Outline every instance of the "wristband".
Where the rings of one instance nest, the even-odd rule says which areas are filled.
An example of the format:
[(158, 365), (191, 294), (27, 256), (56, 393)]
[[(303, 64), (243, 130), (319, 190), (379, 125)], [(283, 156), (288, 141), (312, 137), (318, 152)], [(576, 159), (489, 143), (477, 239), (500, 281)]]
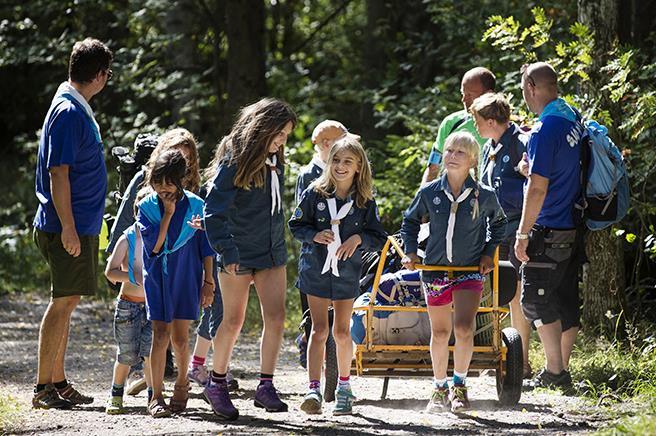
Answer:
[(527, 233), (522, 233), (518, 231), (517, 231), (515, 235), (515, 238), (518, 240), (528, 240), (529, 238), (529, 234)]

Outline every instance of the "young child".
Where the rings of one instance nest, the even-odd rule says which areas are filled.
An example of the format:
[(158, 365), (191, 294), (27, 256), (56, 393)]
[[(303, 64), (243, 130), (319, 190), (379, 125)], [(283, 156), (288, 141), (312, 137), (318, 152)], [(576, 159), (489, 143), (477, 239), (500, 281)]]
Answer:
[[(450, 407), (453, 412), (469, 407), (466, 380), (473, 349), (473, 327), (482, 292), (484, 276), (492, 270), (494, 251), (505, 235), (506, 218), (493, 190), (484, 187), (471, 177), (470, 171), (478, 167), (479, 147), (474, 137), (465, 131), (450, 134), (445, 143), (443, 176), (422, 187), (405, 213), (401, 229), (401, 233), (406, 249), (406, 255), (402, 260), (403, 265), (412, 271), (420, 260), (417, 255), (417, 237), (422, 220), (426, 218), (430, 221), (430, 234), (428, 238), (424, 263), (428, 265), (457, 266), (479, 265), (479, 272), (456, 272), (452, 275), (438, 271), (421, 271), (421, 279), (426, 299), (431, 326), (431, 340), (430, 347), (434, 377), (434, 390), (427, 410)], [(454, 329), (455, 335), (454, 368), (452, 384), (450, 391), (447, 382), (447, 368), (449, 360), (448, 342), (451, 334), (452, 323), (451, 308), (453, 302), (454, 308)]]
[[(157, 145), (150, 156), (150, 160), (157, 160), (159, 155), (173, 149), (177, 149), (182, 152), (187, 163), (187, 171), (183, 180), (182, 184), (185, 189), (194, 193), (198, 193), (200, 186), (200, 175), (199, 160), (196, 141), (193, 136), (186, 128), (175, 128), (164, 133), (157, 140)], [(121, 203), (118, 210), (116, 220), (113, 226), (107, 251), (111, 253), (119, 238), (127, 228), (135, 222), (134, 204), (137, 194), (142, 187), (145, 176), (145, 166), (136, 173), (123, 194)], [(127, 395), (137, 395), (145, 388), (146, 384), (141, 372), (141, 361), (131, 369), (126, 390)], [(170, 346), (167, 350), (166, 375), (173, 374), (174, 369)]]
[[(185, 410), (189, 394), (189, 384), (186, 372), (189, 358), (188, 335), (190, 321), (197, 319), (200, 306), (207, 307), (213, 299), (214, 283), (212, 278), (213, 252), (207, 241), (205, 234), (192, 226), (191, 222), (201, 216), (204, 204), (203, 200), (191, 192), (183, 190), (182, 182), (188, 167), (180, 150), (170, 150), (149, 161), (146, 176), (146, 186), (154, 191), (138, 203), (137, 225), (142, 236), (144, 265), (144, 285), (148, 318), (152, 321), (153, 335), (151, 354), (151, 373), (153, 393), (148, 409), (152, 417), (163, 417)], [(178, 363), (178, 373), (170, 405), (165, 404), (162, 393), (166, 350), (170, 340)]]
[(105, 273), (106, 277), (113, 283), (121, 282), (121, 288), (116, 304), (114, 319), (114, 334), (117, 344), (117, 355), (114, 367), (111, 394), (106, 409), (107, 414), (124, 414), (123, 403), (124, 385), (127, 379), (130, 367), (138, 363), (143, 359), (144, 377), (148, 388), (148, 403), (152, 394), (150, 378), (150, 364), (149, 360), (152, 335), (151, 323), (147, 318), (143, 286), (143, 276), (142, 272), (143, 262), (141, 234), (133, 223), (118, 240), (107, 262)]
[(281, 401), (273, 385), (273, 377), (284, 332), (287, 252), (284, 236), (284, 218), (281, 199), (284, 164), (284, 145), (296, 122), (296, 115), (286, 103), (273, 99), (265, 98), (243, 109), (229, 134), (221, 140), (206, 175), (210, 186), (205, 209), (205, 226), (208, 239), (219, 255), (219, 278), (224, 308), (223, 319), (213, 340), (214, 350), (211, 380), (203, 393), (217, 416), (223, 419), (234, 420), (240, 415), (230, 399), (226, 376), (233, 348), (243, 324), (250, 285), (253, 281), (260, 303), (264, 326), (261, 341), (261, 374), (254, 401), (255, 405), (271, 412), (287, 412), (287, 404)]
[(494, 190), (508, 220), (504, 238), (499, 247), (499, 260), (509, 260), (515, 269), (516, 293), (510, 303), (511, 325), (517, 329), (522, 339), (524, 361), (523, 377), (528, 380), (533, 376), (529, 362), (528, 353), (529, 340), (531, 331), (529, 323), (523, 315), (520, 303), (521, 289), (519, 270), (521, 264), (514, 255), (515, 234), (518, 229), (522, 212), (524, 184), (527, 177), (520, 172), (520, 163), (526, 151), (526, 147), (529, 137), (514, 123), (510, 121), (510, 104), (502, 93), (487, 93), (474, 100), (470, 108), (477, 129), (481, 137), (490, 139), (484, 144), (480, 171), (482, 184)]
[[(297, 178), (295, 194), (295, 204), (300, 203), (302, 194), (308, 186), (322, 174), (325, 168), (329, 153), (331, 148), (337, 140), (345, 136), (349, 132), (342, 123), (332, 120), (324, 120), (317, 125), (312, 133), (311, 140), (314, 145), (315, 150), (315, 154), (309, 164), (302, 168)], [(311, 320), (305, 324), (305, 332), (300, 334), (297, 343), (300, 353), (301, 366), (305, 367), (307, 359), (307, 339), (310, 333), (312, 325)], [(306, 313), (309, 308), (306, 295), (299, 291), (301, 303), (301, 317)], [(360, 136), (354, 135), (352, 136), (359, 140)]]
[(386, 233), (379, 220), (376, 204), (373, 198), (371, 169), (364, 150), (356, 137), (348, 135), (336, 142), (330, 151), (325, 172), (304, 192), (300, 202), (289, 222), (289, 226), (295, 238), (303, 242), (299, 263), (298, 288), (307, 295), (313, 326), (309, 341), (307, 363), (309, 382), (309, 390), (300, 408), (311, 415), (321, 413), (322, 397), (320, 393), (320, 380), (329, 325), (328, 308), (332, 304), (334, 311), (333, 333), (337, 349), (339, 380), (333, 414), (351, 414), (353, 398), (349, 378), (353, 351), (350, 333), (350, 322), (354, 299), (358, 296), (363, 251), (381, 250), (386, 238)]

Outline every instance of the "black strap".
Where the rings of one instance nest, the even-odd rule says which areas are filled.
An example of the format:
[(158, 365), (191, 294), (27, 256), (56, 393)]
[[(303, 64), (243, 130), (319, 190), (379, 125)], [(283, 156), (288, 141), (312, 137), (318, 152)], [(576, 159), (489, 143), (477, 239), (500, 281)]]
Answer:
[(467, 119), (468, 116), (466, 114), (464, 117), (460, 119), (455, 123), (454, 124), (450, 130), (447, 136), (448, 136), (451, 134), (459, 127), (463, 124), (464, 124)]

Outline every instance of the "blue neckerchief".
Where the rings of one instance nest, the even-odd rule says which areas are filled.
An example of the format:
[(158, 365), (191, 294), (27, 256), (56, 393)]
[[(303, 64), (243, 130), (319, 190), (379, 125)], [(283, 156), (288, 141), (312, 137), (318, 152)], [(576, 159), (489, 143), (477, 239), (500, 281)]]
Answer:
[[(191, 220), (193, 215), (203, 215), (204, 201), (196, 195), (190, 192), (185, 190), (184, 195), (189, 199), (189, 206), (186, 211), (180, 233), (172, 248), (168, 249), (168, 236), (167, 236), (160, 252), (157, 256), (162, 258), (162, 266), (164, 274), (168, 274), (167, 265), (168, 255), (179, 249), (187, 243), (193, 236), (196, 230), (185, 223)], [(142, 200), (138, 206), (140, 210), (149, 221), (154, 224), (159, 224), (162, 218), (158, 203), (158, 197), (155, 192)]]
[(138, 231), (136, 223), (128, 227), (124, 232), (125, 236), (128, 243), (128, 269), (129, 281), (135, 285), (140, 286), (136, 279), (134, 275), (134, 267), (136, 250), (137, 238), (137, 231)]
[(575, 123), (578, 119), (577, 115), (574, 109), (569, 105), (561, 98), (557, 98), (546, 105), (539, 117), (539, 120), (542, 121), (548, 116), (556, 116), (567, 120)]

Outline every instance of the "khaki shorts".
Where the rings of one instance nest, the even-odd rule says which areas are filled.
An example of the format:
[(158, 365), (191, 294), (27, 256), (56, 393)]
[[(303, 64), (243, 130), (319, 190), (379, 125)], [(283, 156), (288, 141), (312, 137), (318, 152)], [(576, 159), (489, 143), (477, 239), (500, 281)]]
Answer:
[(53, 298), (72, 296), (95, 295), (97, 288), (99, 237), (95, 235), (87, 235), (79, 236), (82, 251), (78, 257), (74, 257), (68, 254), (62, 245), (60, 233), (53, 233), (45, 232), (35, 228), (33, 238), (42, 255), (50, 266), (51, 289)]

